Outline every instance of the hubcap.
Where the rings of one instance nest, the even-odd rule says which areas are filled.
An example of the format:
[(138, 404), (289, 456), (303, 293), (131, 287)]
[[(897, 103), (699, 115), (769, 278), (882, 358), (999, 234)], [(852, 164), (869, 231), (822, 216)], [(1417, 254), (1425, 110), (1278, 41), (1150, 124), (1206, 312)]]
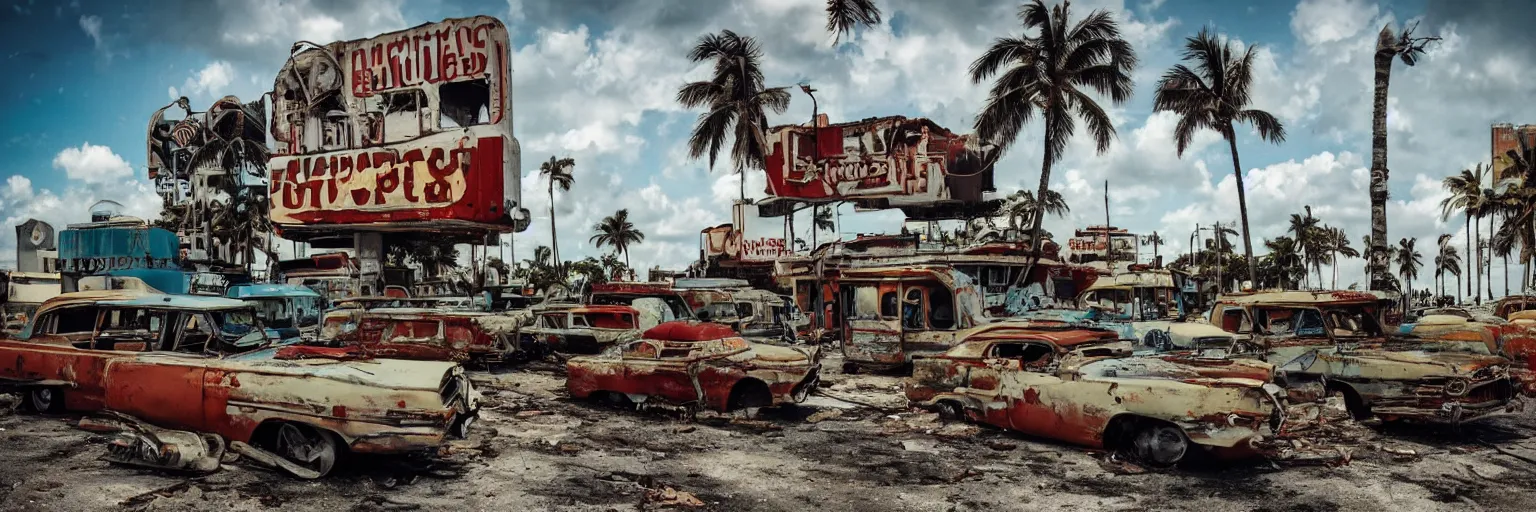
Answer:
[(1136, 453), (1141, 460), (1158, 465), (1172, 465), (1178, 463), (1187, 452), (1188, 446), (1184, 436), (1176, 428), (1165, 425), (1157, 425), (1142, 429), (1135, 438)]
[(56, 398), (54, 389), (42, 388), (32, 391), (34, 405), (39, 412), (46, 412), (52, 409)]
[(312, 429), (292, 424), (284, 424), (278, 429), (275, 452), (290, 461), (322, 474), (328, 473), (335, 461), (334, 444), (329, 437)]

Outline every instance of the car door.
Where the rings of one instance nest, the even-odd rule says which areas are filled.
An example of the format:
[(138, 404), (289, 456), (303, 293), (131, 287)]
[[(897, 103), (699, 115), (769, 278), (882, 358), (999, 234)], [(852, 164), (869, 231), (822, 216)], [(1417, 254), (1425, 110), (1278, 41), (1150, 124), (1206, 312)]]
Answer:
[(1008, 418), (1008, 427), (1022, 432), (1050, 437), (1053, 429), (1059, 427), (1060, 413), (1056, 410), (1065, 394), (1060, 389), (1065, 383), (1055, 372), (1054, 360), (1059, 355), (1054, 345), (1042, 342), (1028, 342), (1019, 347), (1019, 352), (1010, 356), (999, 375), (998, 394), (1003, 397)]
[(876, 281), (874, 282), (851, 283), (844, 288), (844, 338), (843, 351), (846, 359), (852, 362), (891, 365), (898, 365), (905, 362), (905, 355), (902, 348), (902, 329), (900, 317), (900, 307), (902, 287), (899, 281)]
[(175, 429), (204, 430), (204, 371), (202, 356), (157, 354), (133, 358), (118, 358), (107, 362), (104, 381), (105, 408), (133, 416), (157, 426)]

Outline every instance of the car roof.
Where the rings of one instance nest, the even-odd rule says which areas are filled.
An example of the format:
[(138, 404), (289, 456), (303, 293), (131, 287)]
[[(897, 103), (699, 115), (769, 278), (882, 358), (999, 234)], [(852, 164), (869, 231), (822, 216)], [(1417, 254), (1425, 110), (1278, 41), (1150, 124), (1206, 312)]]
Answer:
[(947, 353), (952, 356), (965, 357), (981, 357), (984, 347), (989, 343), (997, 341), (1045, 341), (1062, 348), (1070, 348), (1079, 345), (1119, 339), (1118, 333), (1105, 329), (1077, 326), (1063, 322), (1055, 321), (1023, 320), (1010, 320), (987, 324), (962, 331), (956, 335), (958, 344)]
[(130, 290), (102, 290), (96, 291), (74, 292), (62, 294), (48, 300), (40, 307), (41, 311), (67, 306), (93, 304), (100, 306), (133, 307), (197, 310), (224, 310), (250, 308), (251, 306), (240, 300), (209, 296), (178, 295)]
[(1380, 292), (1347, 290), (1320, 290), (1316, 291), (1272, 291), (1235, 294), (1225, 294), (1218, 298), (1218, 303), (1242, 305), (1310, 305), (1333, 304), (1359, 304), (1372, 303), (1393, 299)]
[(243, 284), (230, 286), (225, 296), (238, 299), (259, 298), (315, 297), (321, 297), (318, 293), (306, 286), (290, 284)]

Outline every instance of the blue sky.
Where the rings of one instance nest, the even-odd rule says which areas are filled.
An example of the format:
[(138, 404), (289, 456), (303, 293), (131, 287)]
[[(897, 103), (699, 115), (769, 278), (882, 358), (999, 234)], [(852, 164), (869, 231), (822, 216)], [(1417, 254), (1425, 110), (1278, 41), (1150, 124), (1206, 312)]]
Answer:
[[(835, 122), (879, 115), (927, 116), (956, 131), (968, 131), (987, 85), (972, 85), (962, 72), (992, 38), (1020, 33), (1014, 2), (880, 0), (887, 22), (830, 45), (818, 0), (679, 1), (665, 2), (509, 0), (424, 2), (337, 0), (134, 2), (0, 0), (0, 40), (10, 73), (0, 86), (0, 141), (8, 157), (0, 162), (0, 219), (11, 225), (33, 216), (59, 224), (85, 220), (85, 207), (96, 198), (117, 199), (147, 217), (158, 207), (144, 175), (144, 128), (151, 112), (183, 94), (199, 109), (228, 93), (249, 101), (268, 89), (292, 42), (356, 38), (451, 17), (485, 14), (501, 17), (512, 33), (515, 130), (524, 150), (525, 203), (536, 213), (532, 229), (517, 236), (519, 258), (549, 239), (548, 201), (536, 164), (554, 154), (576, 158), (576, 187), (555, 201), (563, 256), (597, 253), (585, 242), (596, 220), (626, 206), (649, 238), (633, 251), (636, 266), (680, 268), (697, 256), (698, 229), (729, 221), (728, 205), (737, 190), (736, 177), (686, 158), (682, 143), (695, 117), (672, 101), (678, 86), (703, 72), (683, 57), (698, 35), (726, 27), (762, 40), (769, 83), (788, 85), (808, 81), (820, 90), (821, 107)], [(1287, 216), (1310, 204), (1324, 222), (1342, 227), (1356, 240), (1369, 229), (1364, 183), (1369, 152), (1370, 49), (1377, 30), (1386, 23), (1420, 22), (1420, 32), (1446, 38), (1417, 68), (1395, 67), (1389, 123), (1393, 203), (1389, 210), (1392, 238), (1417, 237), (1424, 248), (1441, 232), (1463, 237), (1460, 219), (1439, 221), (1440, 177), (1488, 158), (1488, 124), (1536, 122), (1527, 9), (1518, 2), (1487, 2), (1468, 7), (1434, 1), (1329, 0), (1238, 2), (1211, 0), (1093, 0), (1072, 3), (1078, 17), (1097, 7), (1114, 11), (1142, 60), (1133, 100), (1112, 110), (1119, 137), (1109, 153), (1096, 155), (1085, 138), (1074, 140), (1051, 180), (1073, 206), (1069, 217), (1046, 222), (1060, 238), (1076, 226), (1100, 222), (1104, 214), (1099, 188), (1109, 178), (1114, 222), (1140, 232), (1158, 231), (1174, 243), (1162, 252), (1182, 252), (1193, 224), (1237, 220), (1231, 159), (1225, 144), (1204, 136), (1180, 159), (1169, 146), (1172, 117), (1150, 112), (1152, 84), (1177, 59), (1182, 39), (1207, 26), (1260, 52), (1254, 105), (1280, 116), (1290, 134), (1285, 145), (1264, 144), (1249, 132), (1238, 134), (1255, 242), (1282, 234)], [(996, 169), (1001, 193), (1037, 184), (1040, 153), (1039, 126), (1031, 126)], [(843, 209), (843, 234), (899, 230), (899, 212), (856, 213)], [(770, 120), (777, 125), (810, 118), (810, 102), (797, 92), (789, 111)], [(0, 232), (0, 266), (14, 260), (14, 232)], [(1361, 262), (1346, 260), (1340, 265), (1340, 286), (1359, 279)], [(761, 177), (749, 175), (749, 189), (760, 189)]]

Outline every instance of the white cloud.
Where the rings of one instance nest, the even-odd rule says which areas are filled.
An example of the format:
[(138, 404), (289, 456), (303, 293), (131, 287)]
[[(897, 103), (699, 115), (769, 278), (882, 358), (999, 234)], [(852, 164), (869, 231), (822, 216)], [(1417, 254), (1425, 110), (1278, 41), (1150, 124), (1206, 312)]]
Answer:
[(102, 25), (102, 21), (100, 17), (93, 15), (80, 16), (79, 25), (88, 37), (90, 37), (96, 47), (101, 49), (102, 43), (101, 31)]
[(1291, 29), (1302, 42), (1311, 45), (1325, 44), (1346, 39), (1355, 36), (1365, 29), (1379, 11), (1375, 4), (1357, 0), (1303, 0), (1296, 7), (1291, 20)]
[[(129, 164), (107, 147), (85, 143), (77, 148), (66, 148), (56, 155), (53, 161), (54, 167), (65, 171), (68, 180), (58, 190), (36, 188), (30, 178), (20, 175), (9, 176), (0, 190), (0, 226), (14, 226), (30, 218), (42, 220), (62, 229), (69, 224), (89, 221), (88, 207), (101, 199), (111, 199), (124, 204), (124, 214), (152, 220), (158, 218), (161, 202), (148, 180), (134, 177)], [(14, 229), (0, 229), (0, 266), (15, 266), (16, 242)]]
[(76, 148), (65, 148), (54, 157), (52, 164), (54, 168), (64, 170), (69, 179), (89, 184), (104, 184), (125, 178), (133, 174), (132, 169), (124, 159), (113, 152), (109, 147), (93, 145), (87, 142)]
[(227, 94), (227, 88), (231, 83), (235, 74), (233, 67), (226, 61), (213, 61), (187, 78), (179, 92), (190, 96), (205, 97), (210, 99), (220, 97)]

